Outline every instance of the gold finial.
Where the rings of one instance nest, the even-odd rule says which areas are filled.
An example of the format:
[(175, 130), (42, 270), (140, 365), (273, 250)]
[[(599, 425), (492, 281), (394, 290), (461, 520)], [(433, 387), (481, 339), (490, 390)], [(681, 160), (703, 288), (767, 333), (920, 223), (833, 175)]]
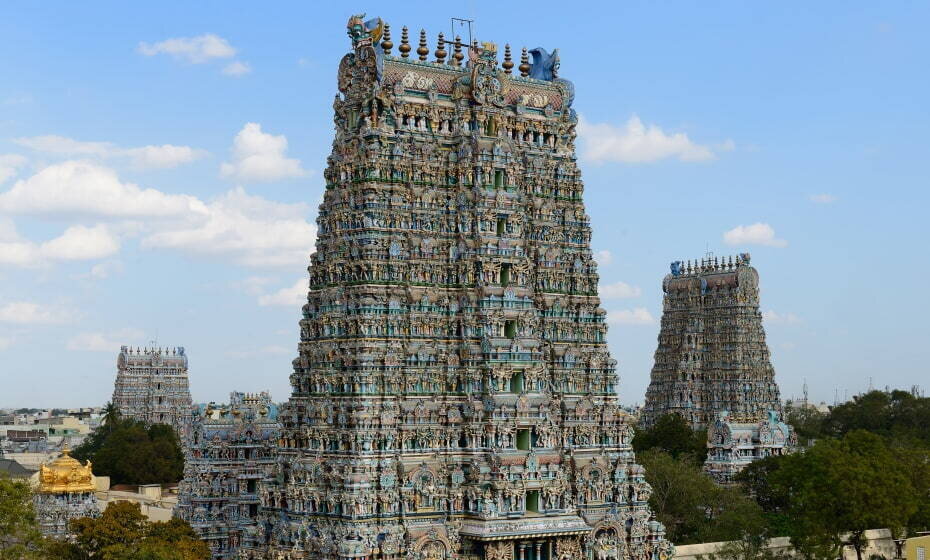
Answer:
[(505, 44), (504, 61), (501, 65), (507, 74), (511, 74), (514, 64), (511, 58), (511, 49), (509, 44)]
[(436, 62), (441, 64), (445, 62), (445, 58), (448, 54), (444, 47), (445, 43), (444, 39), (444, 35), (441, 31), (438, 36), (438, 41), (437, 48), (435, 52)]
[(409, 44), (408, 37), (408, 29), (406, 25), (402, 29), (401, 45), (400, 43), (399, 50), (403, 58), (408, 58), (411, 48)]
[(454, 52), (452, 56), (452, 66), (460, 66), (462, 61), (464, 57), (461, 47), (462, 45), (460, 36), (456, 36), (454, 46)]
[(383, 51), (385, 55), (390, 55), (393, 44), (391, 40), (390, 33), (390, 26), (387, 22), (384, 25), (384, 30), (383, 39), (381, 44)]
[(427, 41), (425, 29), (421, 29), (420, 34), (419, 46), (416, 51), (419, 56), (419, 61), (426, 61), (429, 53), (429, 50), (427, 46)]
[(521, 59), (521, 63), (518, 68), (522, 77), (527, 77), (529, 74), (530, 67), (527, 49), (524, 47), (522, 50)]

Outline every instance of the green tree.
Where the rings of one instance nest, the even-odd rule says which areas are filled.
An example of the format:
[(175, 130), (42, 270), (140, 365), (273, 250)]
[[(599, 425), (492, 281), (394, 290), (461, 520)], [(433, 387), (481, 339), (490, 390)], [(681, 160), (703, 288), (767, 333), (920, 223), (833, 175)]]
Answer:
[(32, 493), (28, 481), (22, 480), (15, 480), (0, 476), (0, 560), (36, 560), (46, 558), (42, 552), (44, 541), (38, 527), (32, 499)]
[(108, 423), (98, 428), (72, 454), (76, 459), (93, 461), (95, 474), (99, 475), (110, 476), (114, 484), (147, 484), (177, 481), (183, 477), (183, 455), (178, 438), (173, 428), (163, 424), (156, 424), (146, 427), (143, 423), (130, 419), (120, 419), (117, 415)]
[(196, 534), (187, 522), (175, 519), (165, 522), (150, 522), (143, 516), (139, 505), (126, 502), (111, 503), (98, 519), (84, 518), (73, 521), (71, 527), (76, 536), (74, 547), (80, 555), (74, 558), (90, 558), (104, 560), (207, 560), (210, 556), (209, 548)]
[(803, 408), (791, 407), (787, 409), (786, 421), (796, 431), (800, 443), (805, 446), (811, 445), (816, 440), (824, 437), (824, 423), (828, 415), (814, 408)]
[(740, 540), (752, 535), (760, 535), (766, 532), (762, 509), (753, 501), (736, 488), (726, 488), (718, 486), (702, 473), (698, 464), (691, 455), (681, 455), (677, 458), (660, 449), (650, 449), (638, 455), (638, 459), (646, 469), (646, 480), (652, 486), (653, 492), (650, 498), (650, 505), (659, 521), (665, 524), (669, 540), (678, 544)]
[(690, 454), (700, 462), (705, 460), (707, 452), (707, 431), (693, 431), (684, 418), (677, 414), (667, 414), (658, 418), (653, 426), (636, 430), (632, 443), (633, 449), (637, 453), (650, 449), (659, 449), (676, 458), (683, 454)]
[(102, 426), (109, 427), (115, 426), (121, 418), (120, 412), (117, 406), (111, 402), (107, 402), (103, 409), (102, 420)]

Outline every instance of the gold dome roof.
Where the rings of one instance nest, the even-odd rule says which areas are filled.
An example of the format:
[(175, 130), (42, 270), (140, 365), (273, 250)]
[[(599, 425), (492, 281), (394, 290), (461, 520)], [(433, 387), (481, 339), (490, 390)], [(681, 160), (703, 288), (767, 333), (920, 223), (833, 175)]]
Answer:
[(80, 462), (70, 456), (70, 450), (65, 447), (59, 457), (49, 463), (40, 465), (39, 480), (39, 491), (43, 493), (61, 494), (68, 493), (91, 492), (95, 491), (96, 487), (89, 459), (84, 466)]

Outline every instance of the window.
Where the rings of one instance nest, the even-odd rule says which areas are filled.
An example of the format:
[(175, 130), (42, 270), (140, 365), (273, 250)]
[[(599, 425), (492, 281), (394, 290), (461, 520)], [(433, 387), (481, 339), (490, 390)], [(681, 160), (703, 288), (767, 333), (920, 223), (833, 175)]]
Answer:
[(505, 183), (505, 171), (498, 169), (494, 173), (494, 184), (495, 188), (503, 188)]
[(506, 263), (501, 265), (500, 272), (499, 284), (503, 286), (507, 286), (510, 282), (512, 264)]
[(503, 236), (506, 231), (506, 225), (507, 221), (506, 217), (499, 217), (497, 221), (496, 228), (496, 236)]
[(504, 337), (514, 339), (516, 335), (516, 320), (508, 320), (504, 322)]
[(513, 375), (510, 380), (510, 393), (522, 393), (524, 389), (524, 376), (522, 372), (518, 372)]
[(530, 429), (518, 429), (517, 432), (517, 450), (530, 450)]
[(926, 551), (925, 547), (919, 546), (917, 548), (917, 560), (926, 560)]
[(537, 490), (527, 491), (526, 498), (526, 511), (539, 513), (539, 491)]

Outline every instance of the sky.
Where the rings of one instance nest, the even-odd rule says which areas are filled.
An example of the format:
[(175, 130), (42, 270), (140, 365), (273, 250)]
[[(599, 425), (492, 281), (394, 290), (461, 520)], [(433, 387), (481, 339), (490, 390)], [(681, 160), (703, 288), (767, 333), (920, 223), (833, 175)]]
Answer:
[(322, 173), (333, 137), (332, 108), (338, 62), (351, 46), (344, 25), (353, 10), (386, 19), (398, 44), (401, 26), (427, 29), (433, 49), (437, 32), (451, 33), (451, 17), (474, 19), (475, 37), (502, 45), (559, 48), (562, 77), (574, 81), (580, 121), (578, 147), (613, 356), (619, 361), (621, 399), (628, 404), (642, 403), (656, 345), (662, 306), (661, 282), (671, 261), (749, 252), (761, 276), (763, 320), (783, 397), (799, 396), (806, 382), (812, 399), (832, 402), (870, 387), (928, 385), (926, 350), (930, 305), (920, 278), (928, 278), (929, 76), (926, 71), (928, 2), (533, 2), (397, 3), (167, 2), (5, 3), (0, 7), (0, 295), (0, 406), (91, 406), (110, 400), (120, 344), (186, 347), (190, 362), (190, 383), (194, 401), (226, 400), (230, 391), (270, 390), (277, 401), (287, 399), (317, 210), (323, 191)]

